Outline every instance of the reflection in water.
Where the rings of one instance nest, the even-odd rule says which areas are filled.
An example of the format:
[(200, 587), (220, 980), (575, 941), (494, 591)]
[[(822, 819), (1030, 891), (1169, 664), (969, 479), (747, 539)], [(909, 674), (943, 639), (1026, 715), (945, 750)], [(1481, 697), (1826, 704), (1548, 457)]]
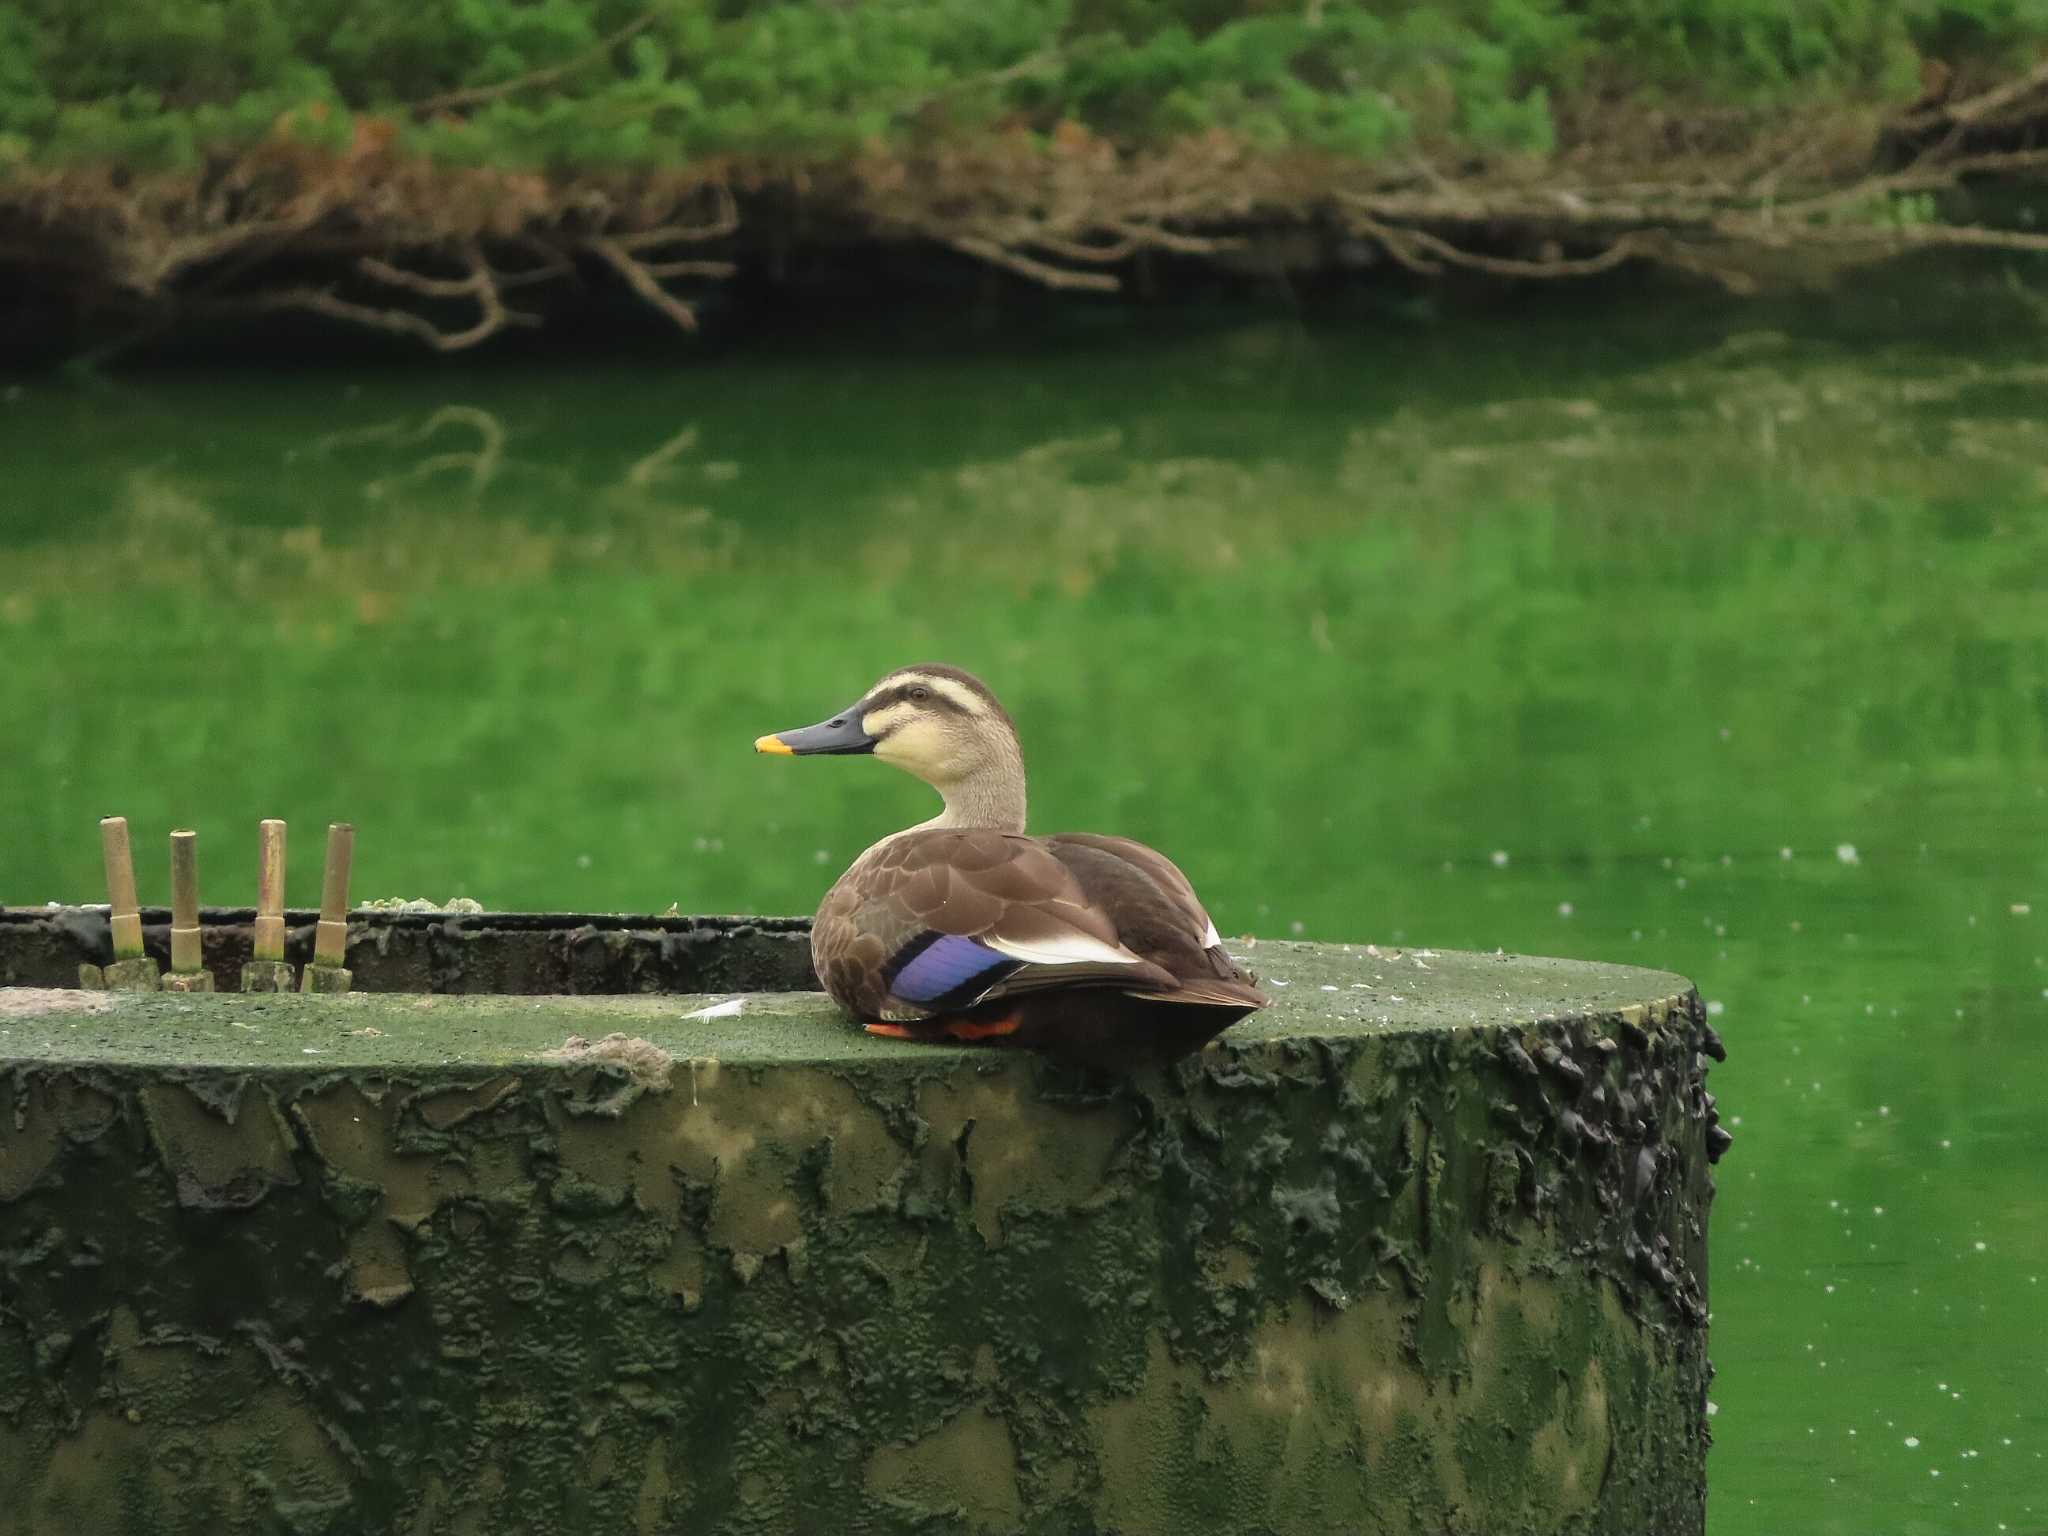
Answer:
[(500, 420), (490, 412), (470, 406), (449, 405), (435, 411), (416, 427), (403, 420), (326, 436), (314, 444), (315, 457), (324, 457), (342, 448), (371, 444), (394, 451), (427, 442), (445, 426), (467, 427), (475, 433), (479, 444), (472, 450), (434, 453), (396, 474), (374, 478), (364, 485), (364, 495), (375, 500), (411, 483), (450, 471), (466, 472), (472, 495), (488, 487), (502, 464), (506, 434)]
[(1715, 1216), (1714, 1532), (2048, 1529), (2048, 1141), (2036, 1086), (2048, 1077), (2048, 537), (2040, 364), (1894, 343), (1857, 350), (1771, 333), (1550, 345), (1474, 331), (1409, 347), (1261, 327), (1241, 335), (946, 359), (727, 360), (713, 370), (399, 374), (349, 395), (322, 377), (147, 380), (89, 398), (38, 385), (0, 409), (24, 495), (0, 503), (0, 718), (40, 723), (0, 760), (0, 896), (86, 897), (99, 880), (92, 819), (107, 810), (227, 836), (260, 814), (357, 821), (364, 893), (450, 889), (508, 907), (805, 912), (849, 852), (918, 813), (920, 789), (887, 773), (760, 773), (750, 740), (900, 662), (942, 656), (990, 673), (1026, 729), (1039, 823), (1122, 831), (1172, 849), (1232, 930), (1640, 959), (1697, 977), (1732, 1051), (1713, 1083), (1737, 1134)]

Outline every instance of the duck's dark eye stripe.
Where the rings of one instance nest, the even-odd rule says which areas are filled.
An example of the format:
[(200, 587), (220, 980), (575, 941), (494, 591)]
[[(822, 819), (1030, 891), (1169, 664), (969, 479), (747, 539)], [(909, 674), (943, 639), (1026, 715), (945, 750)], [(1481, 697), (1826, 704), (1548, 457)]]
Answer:
[(895, 685), (879, 693), (862, 705), (863, 712), (877, 711), (897, 703), (912, 703), (921, 708), (938, 707), (959, 715), (968, 713), (961, 703), (942, 690), (920, 683), (906, 683)]

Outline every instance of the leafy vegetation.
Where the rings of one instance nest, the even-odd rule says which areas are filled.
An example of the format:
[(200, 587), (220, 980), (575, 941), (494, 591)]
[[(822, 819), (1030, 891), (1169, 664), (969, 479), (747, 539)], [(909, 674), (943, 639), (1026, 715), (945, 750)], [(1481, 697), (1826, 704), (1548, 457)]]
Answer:
[[(458, 351), (539, 318), (584, 273), (623, 287), (683, 330), (696, 328), (695, 286), (800, 243), (892, 242), (983, 262), (1053, 288), (1108, 291), (1157, 254), (1231, 262), (1243, 273), (1388, 264), (1428, 278), (1459, 269), (1509, 279), (1585, 276), (1650, 261), (1751, 290), (1764, 272), (1807, 278), (1905, 250), (1959, 246), (2048, 253), (2027, 196), (2048, 164), (2048, 0), (1200, 0), (103, 0), (0, 0), (0, 268), (29, 278), (24, 314), (73, 313), (119, 333), (235, 313), (301, 311)], [(1969, 202), (1990, 181), (2019, 190), (2002, 202)]]
[(407, 148), (453, 164), (564, 168), (669, 166), (709, 157), (822, 160), (996, 130), (1049, 134), (1066, 122), (1127, 147), (1218, 131), (1265, 152), (1301, 149), (1369, 159), (1417, 142), (1542, 152), (1558, 143), (1563, 107), (1617, 94), (1702, 108), (1910, 98), (1923, 58), (1987, 74), (2027, 62), (2048, 35), (2048, 0), (1468, 0), (936, 0), (180, 0), (5, 0), (0, 5), (0, 161), (48, 166), (103, 162), (174, 169), (284, 131), (312, 144), (347, 145), (356, 113), (391, 124)]

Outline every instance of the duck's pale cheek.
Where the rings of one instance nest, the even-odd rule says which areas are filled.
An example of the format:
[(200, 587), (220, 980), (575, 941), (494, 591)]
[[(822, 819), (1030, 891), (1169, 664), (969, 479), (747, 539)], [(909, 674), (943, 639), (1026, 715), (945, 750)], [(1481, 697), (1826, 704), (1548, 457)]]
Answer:
[(944, 765), (949, 756), (949, 744), (943, 734), (923, 720), (913, 720), (892, 730), (877, 744), (876, 755), (886, 761), (914, 772), (928, 776)]

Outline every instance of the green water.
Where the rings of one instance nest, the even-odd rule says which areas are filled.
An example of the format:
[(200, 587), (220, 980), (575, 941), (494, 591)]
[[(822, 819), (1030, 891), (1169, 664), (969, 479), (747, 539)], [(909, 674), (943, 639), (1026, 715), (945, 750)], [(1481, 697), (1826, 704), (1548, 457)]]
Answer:
[(1695, 977), (1732, 1052), (1713, 1083), (1737, 1136), (1714, 1217), (1714, 1533), (2048, 1532), (2048, 451), (2039, 327), (1918, 327), (1645, 306), (1538, 321), (1119, 322), (1019, 338), (951, 334), (937, 321), (664, 364), (132, 374), (96, 387), (24, 380), (0, 399), (0, 900), (93, 899), (100, 889), (94, 818), (118, 810), (137, 823), (145, 893), (164, 891), (163, 830), (196, 825), (208, 898), (250, 900), (258, 816), (291, 818), (294, 900), (314, 900), (321, 824), (359, 825), (358, 895), (473, 896), (496, 908), (804, 912), (865, 841), (926, 812), (925, 791), (871, 761), (757, 759), (755, 735), (821, 718), (896, 663), (951, 659), (990, 678), (1022, 724), (1038, 828), (1115, 830), (1158, 843), (1190, 870), (1225, 932), (1424, 942), (1641, 961)]

